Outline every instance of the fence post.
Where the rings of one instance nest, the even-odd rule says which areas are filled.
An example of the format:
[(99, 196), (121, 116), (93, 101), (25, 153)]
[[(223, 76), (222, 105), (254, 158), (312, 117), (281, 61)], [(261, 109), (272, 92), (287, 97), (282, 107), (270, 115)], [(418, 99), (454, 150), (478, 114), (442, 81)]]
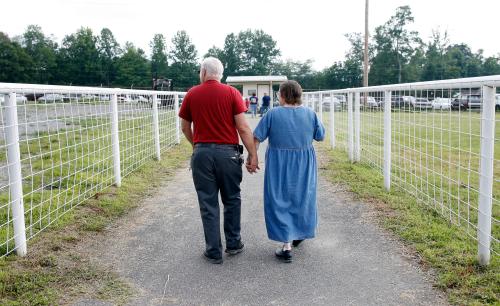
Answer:
[(179, 97), (177, 93), (175, 93), (174, 96), (174, 107), (176, 132), (176, 143), (179, 144), (180, 142), (180, 119), (178, 115), (179, 111)]
[(384, 182), (384, 186), (387, 191), (390, 191), (391, 179), (391, 145), (392, 137), (391, 132), (392, 134), (391, 119), (391, 91), (385, 91), (384, 94), (384, 156), (383, 168)]
[(318, 107), (319, 119), (322, 124), (323, 122), (323, 94), (321, 93), (319, 93), (318, 100)]
[(334, 114), (335, 110), (335, 106), (334, 99), (335, 99), (333, 93), (330, 94), (331, 99), (330, 104), (330, 115), (329, 119), (330, 129), (330, 144), (332, 149), (335, 148), (335, 118)]
[(352, 92), (349, 92), (348, 95), (347, 108), (348, 106), (348, 150), (349, 160), (354, 163), (354, 147), (353, 149), (354, 144), (354, 140), (353, 121), (353, 96)]
[(156, 160), (160, 161), (161, 157), (160, 142), (159, 132), (159, 128), (158, 107), (158, 98), (156, 92), (153, 96), (152, 106), (153, 112), (153, 133), (155, 146)]
[(354, 109), (354, 160), (355, 162), (359, 162), (361, 157), (360, 138), (360, 93), (356, 92), (355, 94)]
[(5, 96), (5, 129), (7, 145), (7, 155), (10, 186), (11, 205), (14, 230), (14, 239), (17, 256), (25, 256), (27, 252), (26, 237), (24, 213), (21, 164), (19, 138), (18, 123), (16, 97), (16, 93), (11, 93)]
[(113, 94), (111, 100), (111, 134), (112, 140), (113, 160), (114, 166), (115, 186), (120, 188), (121, 184), (121, 180), (120, 159), (119, 134), (118, 108), (117, 101), (117, 94)]
[(495, 97), (496, 87), (482, 86), (483, 97), (483, 101), (481, 113), (481, 127), (480, 150), (480, 170), (479, 193), (478, 220), (477, 234), (478, 236), (478, 258), (480, 265), (484, 266), (489, 264), (490, 260), (491, 230), (493, 179), (494, 148), (495, 134)]

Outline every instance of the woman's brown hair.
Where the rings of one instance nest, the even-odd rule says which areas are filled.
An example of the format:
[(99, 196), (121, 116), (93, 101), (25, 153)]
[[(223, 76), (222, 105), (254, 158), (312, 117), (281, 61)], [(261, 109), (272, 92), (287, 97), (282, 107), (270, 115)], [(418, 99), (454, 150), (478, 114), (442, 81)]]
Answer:
[(301, 95), (302, 97), (302, 89), (299, 83), (293, 80), (289, 80), (281, 84), (279, 89), (280, 97), (284, 98), (287, 104), (296, 105), (302, 104)]

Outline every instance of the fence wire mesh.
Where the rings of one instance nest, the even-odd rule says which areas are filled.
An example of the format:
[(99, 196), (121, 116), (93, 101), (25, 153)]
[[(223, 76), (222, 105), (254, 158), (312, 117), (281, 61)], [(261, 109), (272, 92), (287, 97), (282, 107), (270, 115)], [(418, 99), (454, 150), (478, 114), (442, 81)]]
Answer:
[(9, 171), (12, 162), (7, 155), (8, 147), (7, 134), (12, 126), (6, 126), (6, 119), (11, 113), (7, 106), (8, 93), (17, 93), (15, 106), (17, 114), (25, 226), (27, 239), (31, 238), (63, 216), (66, 212), (114, 183), (112, 135), (112, 113), (111, 103), (113, 95), (117, 95), (118, 125), (121, 176), (128, 175), (155, 157), (155, 141), (153, 131), (153, 95), (157, 95), (158, 125), (160, 137), (160, 149), (165, 150), (178, 142), (178, 134), (175, 103), (177, 95), (182, 97), (182, 93), (120, 90), (110, 91), (89, 88), (79, 89), (36, 86), (23, 88), (8, 88), (0, 85), (0, 258), (15, 250), (14, 219), (12, 212), (13, 201), (10, 190), (13, 186), (12, 175)]
[[(398, 190), (408, 193), (418, 201), (433, 209), (452, 224), (460, 228), (472, 238), (477, 239), (478, 229), (478, 215), (485, 212), (479, 212), (481, 143), (483, 136), (481, 129), (484, 94), (480, 83), (473, 86), (452, 85), (448, 84), (442, 88), (425, 88), (425, 83), (415, 88), (401, 86), (397, 89), (380, 87), (368, 88), (360, 90), (359, 141), (361, 162), (369, 164), (379, 176), (383, 176), (384, 157), (384, 100), (387, 90), (390, 95), (391, 112), (390, 116), (391, 132), (391, 184)], [(353, 92), (353, 113), (356, 90), (333, 90), (335, 91), (311, 92), (305, 94), (306, 105), (319, 112), (318, 104), (322, 101), (323, 121), (330, 132), (331, 105), (332, 97), (334, 102), (334, 121), (335, 148), (349, 151), (349, 132), (348, 92)], [(491, 221), (491, 252), (497, 256), (500, 251), (500, 91), (496, 89), (496, 94), (493, 169), (493, 193), (486, 196), (492, 200)], [(355, 126), (352, 131), (356, 139)]]

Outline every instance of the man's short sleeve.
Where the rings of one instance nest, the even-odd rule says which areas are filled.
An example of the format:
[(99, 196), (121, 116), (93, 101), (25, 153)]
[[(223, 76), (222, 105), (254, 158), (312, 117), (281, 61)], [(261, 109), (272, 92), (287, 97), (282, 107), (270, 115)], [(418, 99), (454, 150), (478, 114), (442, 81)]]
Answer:
[(192, 119), (190, 107), (190, 93), (188, 92), (184, 98), (178, 116), (183, 119), (187, 121), (192, 122)]
[(233, 115), (238, 115), (238, 114), (246, 112), (248, 110), (242, 97), (240, 92), (234, 88), (232, 88), (233, 94)]

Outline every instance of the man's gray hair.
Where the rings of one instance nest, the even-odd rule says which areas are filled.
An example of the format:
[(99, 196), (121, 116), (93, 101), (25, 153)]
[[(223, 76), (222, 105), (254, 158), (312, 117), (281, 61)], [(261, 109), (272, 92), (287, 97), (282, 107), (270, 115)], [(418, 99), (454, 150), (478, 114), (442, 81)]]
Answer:
[(211, 78), (215, 78), (220, 81), (222, 78), (224, 69), (223, 66), (222, 62), (218, 59), (214, 57), (207, 57), (202, 61), (201, 66), (201, 70), (205, 70), (206, 74), (207, 77)]

